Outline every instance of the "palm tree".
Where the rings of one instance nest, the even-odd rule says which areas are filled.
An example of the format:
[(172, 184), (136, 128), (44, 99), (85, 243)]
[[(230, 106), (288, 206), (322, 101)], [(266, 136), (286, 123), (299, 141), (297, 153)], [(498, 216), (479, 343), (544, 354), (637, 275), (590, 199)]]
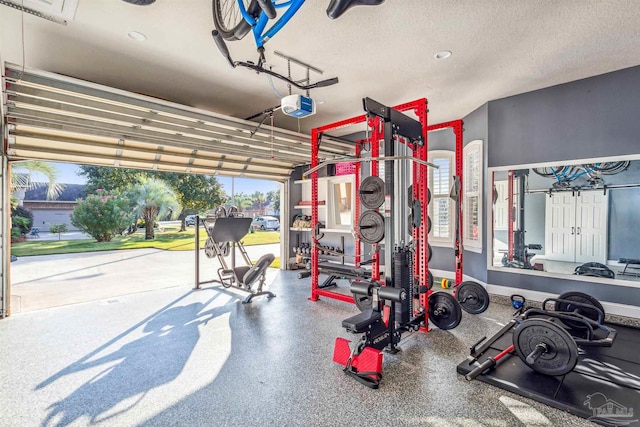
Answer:
[(270, 203), (276, 215), (279, 215), (280, 211), (280, 191), (279, 189), (277, 190), (272, 190), (267, 193), (267, 199)]
[(258, 214), (263, 216), (264, 212), (264, 204), (266, 200), (264, 193), (260, 192), (261, 191), (256, 191), (252, 196), (253, 201), (258, 205)]
[[(58, 171), (53, 164), (41, 161), (33, 160), (25, 161), (12, 163), (11, 183), (10, 184), (12, 193), (33, 188), (43, 185), (47, 185), (47, 200), (54, 199), (64, 190), (64, 186), (56, 182), (58, 175)], [(47, 182), (45, 183), (34, 182), (32, 179), (32, 173), (38, 173), (44, 176)]]
[(145, 240), (152, 240), (155, 238), (154, 229), (154, 222), (159, 217), (163, 217), (170, 214), (172, 218), (177, 217), (181, 210), (175, 192), (164, 181), (152, 178), (135, 185), (127, 192), (135, 211), (137, 217), (143, 218), (145, 222)]
[(234, 195), (233, 200), (233, 204), (241, 211), (252, 206), (253, 204), (251, 197), (242, 193), (239, 193)]

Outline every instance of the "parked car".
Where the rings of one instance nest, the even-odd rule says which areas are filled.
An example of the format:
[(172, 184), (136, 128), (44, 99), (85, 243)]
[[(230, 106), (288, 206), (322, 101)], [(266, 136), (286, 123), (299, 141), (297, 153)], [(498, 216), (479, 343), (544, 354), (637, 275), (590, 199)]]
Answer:
[(187, 215), (185, 218), (185, 219), (186, 226), (194, 226), (195, 224), (196, 219), (196, 215)]
[(260, 216), (253, 219), (252, 224), (253, 228), (257, 230), (279, 230), (280, 224), (278, 218), (270, 216)]

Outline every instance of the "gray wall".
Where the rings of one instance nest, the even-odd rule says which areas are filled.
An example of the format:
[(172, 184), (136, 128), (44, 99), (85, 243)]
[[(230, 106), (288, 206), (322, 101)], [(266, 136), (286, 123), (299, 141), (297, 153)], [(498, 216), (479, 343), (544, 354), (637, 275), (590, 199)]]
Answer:
[[(640, 86), (640, 66), (627, 69), (503, 99), (489, 102), (488, 107), (488, 166), (493, 167), (548, 162), (556, 164), (578, 158), (593, 158), (640, 154), (640, 121), (637, 116), (640, 109), (640, 97), (637, 90)], [(568, 290), (583, 290), (602, 300), (640, 306), (640, 294), (637, 289), (571, 280), (571, 275), (566, 279), (552, 279), (535, 275), (488, 271), (488, 282), (492, 284), (556, 293)], [(628, 199), (627, 206), (639, 199), (634, 196), (620, 196), (612, 191), (612, 224), (623, 215), (631, 214), (623, 203)], [(634, 230), (633, 234), (637, 235), (637, 225), (621, 221), (613, 226), (612, 230), (618, 238), (626, 230)], [(616, 255), (620, 249), (614, 245), (609, 254)], [(477, 265), (472, 267), (467, 262), (466, 267), (480, 269), (480, 260)], [(625, 236), (637, 242), (638, 238)], [(485, 196), (490, 200), (490, 191)]]
[(640, 87), (640, 66), (489, 102), (489, 167), (545, 162), (555, 162), (580, 158), (635, 154), (640, 153), (640, 97), (637, 92)]

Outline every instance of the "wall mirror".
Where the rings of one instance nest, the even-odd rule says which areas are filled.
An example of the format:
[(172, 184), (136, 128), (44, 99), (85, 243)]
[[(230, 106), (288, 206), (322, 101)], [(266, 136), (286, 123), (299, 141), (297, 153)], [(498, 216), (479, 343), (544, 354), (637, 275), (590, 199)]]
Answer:
[(489, 253), (489, 268), (528, 274), (549, 275), (563, 277), (570, 275), (587, 277), (591, 280), (633, 281), (640, 282), (640, 159), (618, 158), (520, 167), (490, 168), (490, 176), (493, 181), (493, 232), (492, 249)]
[(329, 217), (329, 228), (351, 228), (353, 224), (353, 181), (350, 176), (347, 178), (336, 178), (329, 181), (330, 195), (330, 206), (331, 214)]

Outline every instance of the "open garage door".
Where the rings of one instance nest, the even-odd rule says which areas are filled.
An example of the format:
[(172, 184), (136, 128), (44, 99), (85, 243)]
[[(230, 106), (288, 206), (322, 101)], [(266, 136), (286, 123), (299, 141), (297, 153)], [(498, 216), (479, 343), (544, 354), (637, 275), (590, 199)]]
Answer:
[[(308, 162), (310, 158), (310, 141), (307, 135), (213, 113), (46, 72), (32, 70), (7, 64), (4, 71), (5, 115), (8, 126), (6, 153), (10, 160), (36, 159), (87, 164), (189, 173), (215, 174), (284, 181), (288, 178), (294, 166)], [(322, 157), (340, 156), (350, 152), (354, 146), (327, 137), (323, 142)]]
[[(1, 226), (0, 235), (2, 254), (1, 317), (8, 313), (10, 248), (9, 201), (9, 166), (11, 161), (34, 159), (104, 166), (149, 169), (172, 172), (232, 176), (273, 180), (286, 183), (294, 167), (309, 162), (311, 151), (310, 137), (303, 134), (214, 113), (51, 73), (5, 64), (3, 71), (3, 135), (1, 179)], [(353, 144), (325, 136), (320, 153), (320, 158), (331, 158), (352, 154)]]

